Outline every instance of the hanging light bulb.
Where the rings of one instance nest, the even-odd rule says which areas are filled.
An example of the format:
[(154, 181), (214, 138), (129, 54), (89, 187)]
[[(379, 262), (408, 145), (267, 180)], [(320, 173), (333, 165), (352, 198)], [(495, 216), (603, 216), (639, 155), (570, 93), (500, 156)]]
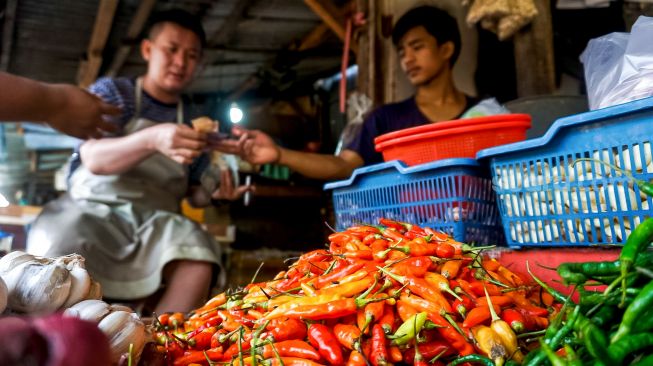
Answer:
[(235, 124), (240, 123), (244, 115), (242, 110), (240, 109), (236, 103), (232, 103), (230, 109), (229, 114), (231, 122)]

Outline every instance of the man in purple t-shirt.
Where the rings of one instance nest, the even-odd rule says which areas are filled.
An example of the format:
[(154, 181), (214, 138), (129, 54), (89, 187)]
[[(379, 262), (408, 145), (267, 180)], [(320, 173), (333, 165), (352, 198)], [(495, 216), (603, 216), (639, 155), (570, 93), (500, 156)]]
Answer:
[(416, 89), (416, 95), (401, 102), (385, 105), (372, 112), (365, 121), (359, 134), (337, 156), (294, 151), (280, 147), (267, 135), (260, 131), (234, 128), (233, 134), (239, 137), (239, 141), (223, 141), (219, 147), (222, 151), (240, 154), (245, 160), (255, 164), (275, 163), (285, 165), (305, 176), (324, 180), (347, 178), (353, 170), (361, 166), (381, 162), (383, 157), (374, 150), (374, 138), (385, 133), (434, 122), (456, 119), (475, 104), (473, 100), (457, 89), (453, 80), (452, 69), (460, 51), (460, 36), (456, 20), (443, 10), (429, 6), (422, 6), (409, 11), (400, 18), (394, 27), (392, 37), (397, 48), (402, 69)]

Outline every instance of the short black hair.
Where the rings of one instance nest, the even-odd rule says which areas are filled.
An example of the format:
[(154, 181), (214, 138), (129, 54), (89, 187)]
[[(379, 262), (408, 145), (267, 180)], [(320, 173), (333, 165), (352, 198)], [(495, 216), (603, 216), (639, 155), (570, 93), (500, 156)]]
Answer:
[(454, 44), (454, 51), (451, 57), (451, 65), (455, 64), (460, 52), (461, 38), (457, 22), (450, 14), (443, 10), (432, 6), (422, 6), (412, 9), (407, 12), (398, 20), (393, 29), (392, 34), (392, 41), (396, 47), (399, 42), (408, 31), (419, 26), (423, 26), (429, 34), (431, 34), (437, 41), (439, 45), (443, 44), (450, 41)]
[(163, 23), (170, 22), (189, 30), (196, 34), (200, 41), (203, 50), (206, 45), (206, 36), (200, 18), (182, 9), (172, 9), (156, 13), (151, 18), (150, 23), (146, 34), (150, 37), (157, 26)]

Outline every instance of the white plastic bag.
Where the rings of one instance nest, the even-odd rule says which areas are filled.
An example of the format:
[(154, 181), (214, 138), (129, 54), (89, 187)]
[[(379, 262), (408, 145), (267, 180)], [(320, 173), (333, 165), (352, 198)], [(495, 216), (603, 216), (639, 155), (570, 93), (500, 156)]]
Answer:
[(472, 118), (493, 115), (504, 114), (508, 114), (511, 112), (503, 106), (494, 98), (489, 98), (481, 101), (468, 110), (460, 117), (461, 119), (468, 118)]
[(613, 33), (591, 40), (580, 57), (585, 69), (585, 79), (587, 86), (588, 98), (590, 109), (594, 110), (635, 100), (653, 96), (653, 42), (649, 41), (653, 33), (653, 18), (641, 16), (633, 26), (631, 33)]

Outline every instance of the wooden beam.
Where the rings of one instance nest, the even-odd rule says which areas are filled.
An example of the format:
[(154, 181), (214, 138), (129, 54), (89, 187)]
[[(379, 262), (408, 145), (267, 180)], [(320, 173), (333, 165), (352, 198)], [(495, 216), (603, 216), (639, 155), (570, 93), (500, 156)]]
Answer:
[(301, 42), (297, 48), (297, 50), (302, 51), (316, 47), (323, 42), (329, 33), (330, 29), (325, 23), (321, 23), (316, 27), (304, 37), (302, 38)]
[(108, 76), (116, 76), (122, 67), (127, 58), (131, 52), (132, 48), (143, 29), (147, 20), (149, 17), (156, 2), (156, 0), (141, 0), (135, 15), (132, 19), (126, 35), (126, 42), (119, 48), (114, 57), (106, 74)]
[[(304, 0), (305, 4), (317, 15), (321, 18), (324, 23), (337, 35), (340, 40), (344, 42), (346, 36), (345, 21), (345, 17), (342, 10), (337, 8), (332, 2), (331, 0), (322, 1), (314, 0)], [(350, 47), (353, 52), (357, 53), (358, 49), (357, 44), (351, 42)], [(342, 7), (348, 10), (353, 2), (351, 1)]]
[(102, 54), (113, 23), (115, 12), (118, 4), (118, 0), (101, 0), (96, 17), (93, 31), (87, 51), (87, 60), (81, 61), (78, 76), (78, 85), (81, 87), (86, 87), (93, 83), (97, 77), (100, 68), (102, 64)]
[(13, 38), (15, 26), (14, 27), (18, 0), (7, 0), (6, 5), (6, 9), (4, 13), (4, 17), (2, 45), (0, 57), (0, 71), (7, 71), (8, 69), (11, 58), (11, 54), (13, 42)]
[(556, 89), (552, 24), (551, 19), (550, 0), (535, 0), (538, 13), (531, 25), (516, 33), (514, 39), (514, 49), (516, 68), (518, 97), (546, 94), (550, 94)]
[(238, 0), (236, 3), (222, 25), (209, 40), (209, 46), (222, 45), (228, 45), (236, 31), (238, 25), (245, 15), (245, 12), (254, 1), (252, 0)]

